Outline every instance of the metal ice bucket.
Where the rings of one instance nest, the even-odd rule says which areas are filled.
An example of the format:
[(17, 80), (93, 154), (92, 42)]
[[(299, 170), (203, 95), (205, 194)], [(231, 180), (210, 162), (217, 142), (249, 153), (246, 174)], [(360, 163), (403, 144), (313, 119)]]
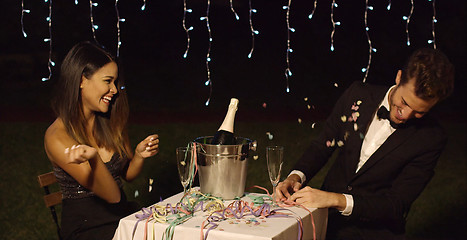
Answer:
[(200, 137), (194, 140), (200, 147), (197, 153), (197, 160), (199, 175), (200, 189), (202, 193), (208, 193), (217, 197), (221, 197), (226, 200), (230, 200), (238, 197), (242, 197), (244, 193), (247, 173), (247, 168), (249, 153), (250, 150), (256, 151), (257, 142), (246, 138), (236, 137), (236, 145), (215, 145), (209, 144), (213, 138), (211, 135), (206, 137)]

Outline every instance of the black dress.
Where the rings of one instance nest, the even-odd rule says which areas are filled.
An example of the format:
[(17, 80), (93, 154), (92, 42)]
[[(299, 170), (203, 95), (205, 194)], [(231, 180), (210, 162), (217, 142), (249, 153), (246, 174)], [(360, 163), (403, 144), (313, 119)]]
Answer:
[(97, 239), (101, 240), (112, 239), (120, 219), (138, 210), (139, 209), (136, 203), (128, 202), (122, 188), (123, 184), (120, 176), (127, 161), (126, 157), (122, 158), (119, 154), (115, 153), (109, 162), (104, 163), (120, 188), (121, 194), (121, 200), (119, 203), (111, 204), (97, 196), (91, 191), (82, 186), (72, 177), (60, 167), (54, 165), (54, 173), (62, 190), (63, 198), (61, 224), (61, 235), (63, 239), (85, 239), (90, 240)]

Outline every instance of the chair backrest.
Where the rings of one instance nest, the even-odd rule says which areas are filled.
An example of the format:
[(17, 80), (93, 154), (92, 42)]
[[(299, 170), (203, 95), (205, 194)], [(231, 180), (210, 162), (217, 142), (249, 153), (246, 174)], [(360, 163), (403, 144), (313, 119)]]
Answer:
[(57, 214), (55, 208), (56, 205), (61, 204), (62, 200), (62, 192), (58, 191), (51, 193), (49, 187), (52, 183), (53, 184), (57, 182), (57, 180), (53, 172), (47, 172), (49, 173), (42, 174), (38, 176), (38, 180), (39, 184), (44, 190), (45, 194), (43, 198), (44, 200), (45, 206), (49, 208), (51, 212), (54, 221), (57, 228), (57, 233), (60, 240), (61, 238), (60, 231), (60, 227), (58, 221)]

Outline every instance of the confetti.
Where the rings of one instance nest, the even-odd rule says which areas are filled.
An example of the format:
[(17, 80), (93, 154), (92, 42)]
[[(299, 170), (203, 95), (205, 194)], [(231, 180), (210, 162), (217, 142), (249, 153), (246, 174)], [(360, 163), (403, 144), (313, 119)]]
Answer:
[(298, 118), (298, 123), (301, 124), (302, 123), (302, 119), (300, 118)]
[(306, 108), (311, 109), (311, 106), (309, 105), (306, 106), (308, 107)]
[(305, 96), (304, 101), (308, 101), (308, 97), (306, 97)]
[(360, 100), (359, 100), (357, 101), (357, 105), (359, 105), (363, 102)]
[(154, 181), (152, 178), (149, 178), (149, 187), (148, 192), (151, 192), (152, 190), (152, 185)]
[(185, 161), (181, 161), (180, 163), (183, 167), (184, 166), (186, 165)]
[(363, 133), (360, 133), (360, 138), (363, 139), (364, 139), (364, 137)]
[(341, 115), (341, 120), (342, 122), (346, 122), (347, 118), (344, 114), (342, 117)]
[(354, 131), (357, 131), (358, 130), (358, 126), (357, 123), (354, 123)]
[(311, 127), (314, 129), (316, 124), (317, 123), (312, 123)]
[(360, 115), (359, 112), (354, 112), (353, 114), (352, 112), (352, 117), (354, 121), (358, 121), (357, 120)]
[(252, 159), (257, 160), (259, 158), (258, 155), (256, 155), (252, 157), (254, 158)]
[(338, 85), (337, 82), (336, 84), (335, 82), (334, 85), (337, 89)]
[(349, 135), (350, 135), (348, 131), (346, 131), (344, 135), (344, 141), (346, 141), (348, 139)]
[(266, 132), (266, 136), (267, 135), (269, 140), (272, 140), (273, 139), (273, 135), (269, 132)]
[(337, 142), (337, 144), (340, 148), (341, 147), (344, 145), (344, 142), (340, 140)]
[(139, 195), (139, 191), (137, 190), (135, 190), (134, 195), (134, 196), (136, 199)]
[(330, 140), (326, 141), (326, 146), (329, 147), (334, 147), (335, 145), (335, 139), (331, 140), (333, 141), (328, 141)]
[(266, 102), (265, 104), (264, 102), (262, 105), (263, 108), (266, 108), (267, 106)]

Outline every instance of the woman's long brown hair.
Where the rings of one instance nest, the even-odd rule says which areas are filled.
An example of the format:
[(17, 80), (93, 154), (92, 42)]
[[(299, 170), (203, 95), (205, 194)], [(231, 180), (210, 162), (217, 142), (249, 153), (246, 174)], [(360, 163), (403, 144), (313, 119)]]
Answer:
[[(82, 42), (75, 45), (68, 53), (63, 61), (61, 68), (60, 76), (57, 87), (57, 92), (56, 96), (52, 102), (52, 106), (57, 116), (60, 117), (65, 125), (67, 133), (80, 144), (90, 145), (90, 139), (86, 132), (86, 125), (81, 98), (81, 92), (80, 85), (82, 77), (90, 78), (94, 73), (105, 65), (111, 62), (117, 63), (114, 57), (103, 49), (93, 43), (87, 42)], [(92, 131), (95, 140), (98, 147), (103, 147), (108, 150), (112, 150), (131, 158), (132, 154), (130, 149), (127, 131), (127, 124), (129, 112), (128, 100), (124, 86), (123, 80), (119, 76), (116, 81), (118, 93), (112, 100), (111, 104), (107, 113), (96, 112), (96, 117)]]

